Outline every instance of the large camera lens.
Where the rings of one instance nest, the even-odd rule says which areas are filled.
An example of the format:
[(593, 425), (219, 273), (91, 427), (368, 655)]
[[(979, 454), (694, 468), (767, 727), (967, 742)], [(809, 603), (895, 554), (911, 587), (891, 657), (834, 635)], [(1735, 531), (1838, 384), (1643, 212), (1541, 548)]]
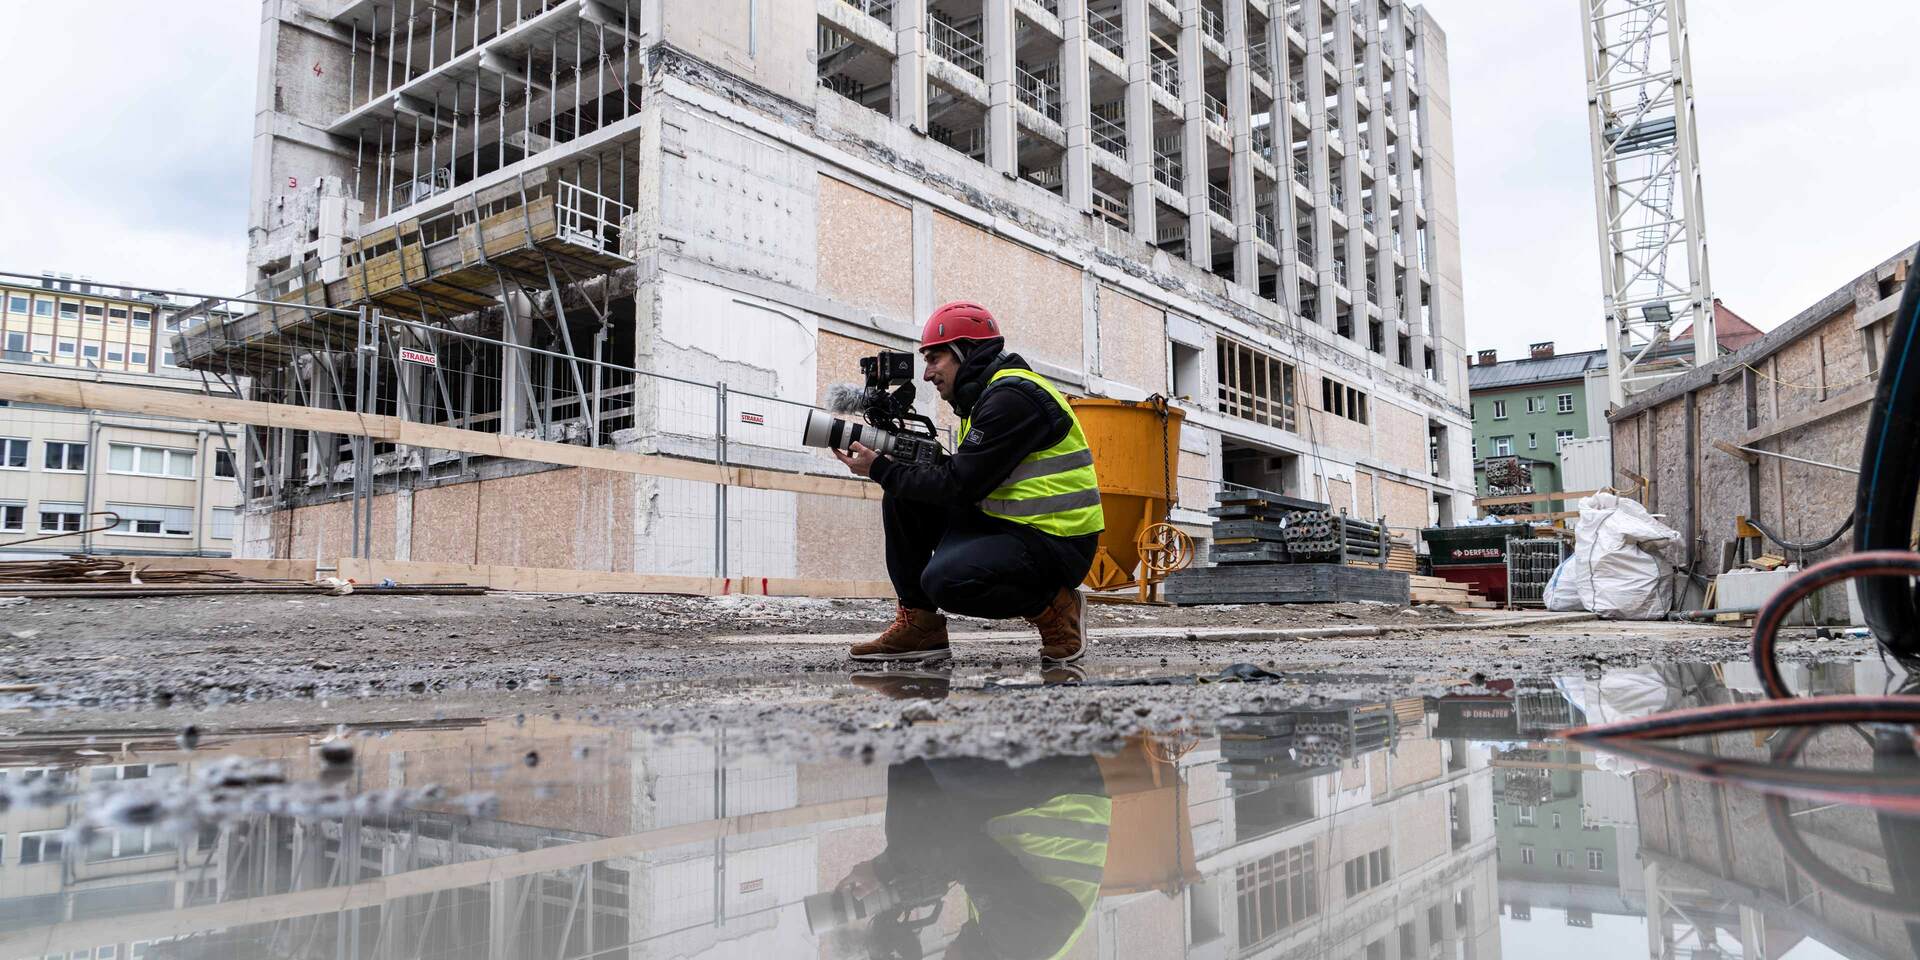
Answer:
[(822, 411), (810, 409), (802, 438), (804, 445), (842, 450), (850, 449), (852, 444), (858, 442), (881, 454), (890, 454), (896, 445), (893, 434), (870, 425), (836, 418)]
[(804, 897), (803, 906), (810, 933), (816, 935), (843, 927), (855, 918), (853, 899), (850, 894), (840, 889), (836, 889)]

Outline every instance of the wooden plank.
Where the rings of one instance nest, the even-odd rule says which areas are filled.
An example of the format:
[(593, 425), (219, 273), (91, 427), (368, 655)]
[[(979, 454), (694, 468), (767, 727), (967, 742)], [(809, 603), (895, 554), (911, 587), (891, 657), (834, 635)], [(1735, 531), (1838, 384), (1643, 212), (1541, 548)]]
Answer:
[(364, 435), (384, 440), (398, 439), (397, 421), (392, 418), (359, 415), (351, 412), (215, 397), (178, 391), (0, 372), (0, 398), (74, 408), (180, 417), (191, 419)]
[(1739, 437), (1735, 442), (1735, 446), (1750, 446), (1847, 411), (1872, 400), (1877, 387), (1876, 382), (1866, 382), (1814, 405), (1806, 410), (1791, 416), (1776, 419)]
[(835, 598), (893, 598), (892, 586), (884, 581), (799, 579), (746, 577), (723, 578), (495, 565), (482, 565), (342, 558), (333, 562), (337, 576), (363, 584), (374, 584), (389, 578), (399, 583), (465, 583), (502, 591), (552, 593), (632, 593), (716, 596), (731, 594)]
[(1712, 447), (1748, 463), (1759, 463), (1759, 457), (1724, 440), (1712, 440)]
[(1508, 495), (1495, 497), (1477, 498), (1473, 501), (1475, 506), (1493, 506), (1521, 504), (1543, 501), (1559, 501), (1576, 500), (1601, 492), (1598, 490), (1575, 491)]
[(658, 455), (588, 447), (403, 421), (393, 417), (217, 397), (159, 389), (0, 372), (0, 398), (74, 408), (163, 415), (218, 422), (361, 435), (408, 445), (633, 474), (876, 501), (883, 495), (877, 484), (858, 479), (799, 474), (749, 467), (727, 467)]
[(1502, 520), (1508, 522), (1527, 522), (1552, 521), (1580, 516), (1579, 511), (1562, 511), (1543, 513), (1537, 513), (1503, 516)]
[(316, 579), (316, 561), (292, 559), (114, 556), (107, 558), (127, 562), (143, 573), (152, 571), (203, 570), (221, 570), (253, 578), (310, 581)]

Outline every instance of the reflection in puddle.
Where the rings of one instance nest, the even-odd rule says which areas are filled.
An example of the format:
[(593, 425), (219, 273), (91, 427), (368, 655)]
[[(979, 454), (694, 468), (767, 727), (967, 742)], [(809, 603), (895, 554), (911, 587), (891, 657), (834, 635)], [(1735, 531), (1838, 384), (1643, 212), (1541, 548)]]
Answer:
[[(661, 742), (558, 717), (455, 720), (351, 732), (352, 764), (328, 763), (318, 748), (333, 729), (204, 733), (194, 753), (167, 736), (13, 737), (0, 755), (10, 805), (0, 812), (0, 958), (836, 957), (883, 956), (1492, 958), (1497, 957), (1913, 957), (1918, 831), (1890, 805), (1780, 797), (1637, 756), (1576, 748), (1556, 735), (1584, 722), (1757, 697), (1752, 670), (1729, 664), (1498, 681), (1458, 692), (1233, 715), (1208, 734), (1132, 741), (1115, 757), (1051, 757), (1016, 767), (980, 760), (779, 760), (737, 752), (722, 729)], [(1675, 745), (1712, 758), (1872, 773), (1889, 785), (1913, 778), (1910, 737), (1842, 728), (1792, 740), (1729, 734)], [(1880, 692), (1887, 679), (1878, 662), (1801, 668), (1795, 687), (1816, 692)], [(856, 681), (894, 696), (940, 697), (948, 684), (934, 676)], [(239, 772), (269, 771), (260, 784), (232, 783)]]

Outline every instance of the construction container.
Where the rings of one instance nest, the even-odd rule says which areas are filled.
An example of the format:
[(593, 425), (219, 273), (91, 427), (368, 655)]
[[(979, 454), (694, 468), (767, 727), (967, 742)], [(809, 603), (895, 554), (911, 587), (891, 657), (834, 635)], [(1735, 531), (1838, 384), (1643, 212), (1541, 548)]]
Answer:
[(1146, 527), (1166, 520), (1170, 503), (1178, 497), (1177, 476), (1180, 432), (1185, 413), (1158, 397), (1142, 401), (1074, 397), (1070, 402), (1093, 453), (1105, 521), (1094, 563), (1085, 581), (1093, 590), (1113, 590), (1136, 584), (1140, 557), (1136, 539)]
[(1114, 896), (1156, 890), (1169, 896), (1199, 879), (1186, 784), (1177, 765), (1177, 753), (1167, 742), (1135, 736), (1116, 755), (1095, 757), (1111, 801), (1108, 859), (1102, 875), (1101, 895)]
[[(1561, 441), (1559, 452), (1561, 465), (1560, 490), (1565, 491), (1595, 490), (1610, 487), (1614, 484), (1611, 437), (1594, 437)], [(1570, 504), (1560, 508), (1568, 510), (1577, 509), (1577, 504)]]
[(1422, 530), (1422, 536), (1429, 546), (1433, 576), (1468, 585), (1493, 602), (1504, 604), (1508, 601), (1508, 573), (1506, 561), (1506, 544), (1509, 537), (1530, 538), (1532, 527), (1524, 522), (1429, 528)]

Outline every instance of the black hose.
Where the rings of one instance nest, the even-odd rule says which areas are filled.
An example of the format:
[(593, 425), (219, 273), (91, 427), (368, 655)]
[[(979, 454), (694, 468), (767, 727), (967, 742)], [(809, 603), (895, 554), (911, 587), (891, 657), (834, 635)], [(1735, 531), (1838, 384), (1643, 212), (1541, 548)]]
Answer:
[(1823, 548), (1835, 542), (1853, 526), (1856, 514), (1850, 514), (1842, 524), (1830, 535), (1815, 541), (1793, 541), (1782, 538), (1756, 518), (1749, 518), (1748, 522), (1757, 529), (1770, 541), (1784, 549), (1801, 552), (1809, 552)]
[[(1885, 364), (1876, 388), (1863, 448), (1855, 512), (1854, 550), (1858, 551), (1907, 549), (1912, 535), (1916, 494), (1920, 489), (1920, 268), (1909, 272), (1890, 334)], [(1890, 652), (1910, 662), (1920, 658), (1920, 614), (1911, 578), (1903, 576), (1879, 576), (1860, 579), (1857, 593), (1864, 618), (1881, 644)]]

